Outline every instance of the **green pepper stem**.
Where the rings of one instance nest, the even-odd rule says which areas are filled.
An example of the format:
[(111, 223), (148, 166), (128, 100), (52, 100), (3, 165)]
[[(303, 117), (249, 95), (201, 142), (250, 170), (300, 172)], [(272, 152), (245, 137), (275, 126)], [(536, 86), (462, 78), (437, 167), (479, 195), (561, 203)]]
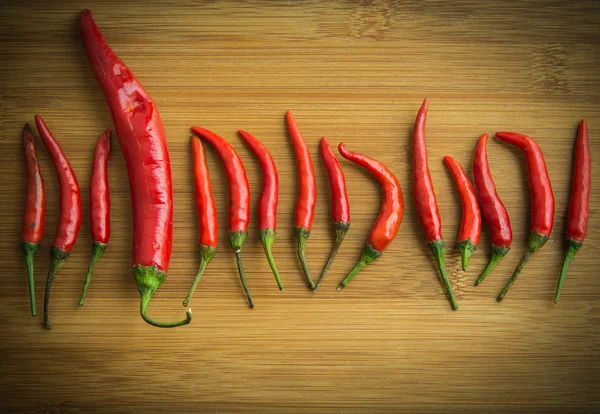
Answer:
[(334, 222), (333, 226), (335, 234), (335, 242), (332, 249), (328, 260), (325, 266), (322, 271), (319, 279), (314, 289), (316, 291), (320, 285), (329, 269), (343, 241), (345, 236), (348, 231), (350, 226), (350, 222)]
[(370, 245), (366, 244), (364, 249), (359, 260), (347, 275), (338, 286), (337, 289), (338, 291), (345, 287), (365, 266), (373, 261), (382, 255), (384, 253), (377, 250)]
[(506, 247), (500, 246), (492, 245), (490, 261), (484, 270), (474, 284), (476, 286), (482, 283), (484, 279), (488, 276), (495, 267), (502, 259), (506, 255), (510, 249)]
[(237, 265), (242, 285), (244, 290), (247, 297), (248, 302), (250, 309), (254, 308), (254, 305), (250, 294), (247, 285), (245, 274), (243, 268), (241, 253), (241, 251), (236, 251), (235, 253), (236, 257)]
[(274, 275), (277, 284), (280, 291), (283, 291), (284, 289), (274, 258), (272, 254), (272, 246), (274, 242), (276, 233), (275, 230), (266, 228), (259, 230), (259, 238), (263, 246), (267, 260)]
[(311, 277), (309, 269), (306, 261), (305, 250), (306, 246), (306, 242), (310, 235), (310, 231), (303, 227), (296, 227), (296, 238), (298, 249), (298, 256), (306, 278), (308, 286), (311, 290), (315, 288), (315, 285)]
[(205, 245), (199, 245), (200, 255), (200, 262), (198, 270), (194, 280), (189, 290), (188, 294), (183, 302), (183, 306), (187, 307), (198, 284), (205, 270), (207, 265), (214, 256), (216, 252), (216, 248), (211, 246)]
[(69, 255), (69, 253), (52, 245), (50, 255), (51, 257), (49, 271), (47, 279), (44, 300), (44, 325), (47, 330), (52, 328), (49, 318), (49, 310), (50, 294), (53, 281), (55, 275), (62, 267), (66, 261)]
[(444, 243), (443, 238), (439, 240), (435, 240), (429, 243), (429, 247), (435, 258), (441, 278), (445, 288), (446, 293), (451, 303), (452, 310), (458, 310), (458, 305), (451, 286), (448, 277), (446, 273), (444, 259)]
[(465, 240), (458, 242), (458, 248), (460, 253), (461, 259), (461, 267), (464, 272), (468, 271), (469, 259), (475, 251), (477, 247), (470, 239)]
[(247, 297), (248, 303), (251, 309), (254, 308), (254, 305), (250, 294), (248, 289), (245, 275), (242, 262), (241, 250), (244, 243), (247, 237), (247, 232), (243, 231), (236, 231), (234, 232), (229, 232), (229, 237), (231, 246), (235, 252), (238, 270), (243, 288)]
[(559, 279), (557, 284), (556, 295), (555, 293), (554, 303), (557, 304), (559, 300), (563, 285), (567, 272), (570, 263), (576, 253), (582, 245), (582, 242), (579, 242), (572, 239), (569, 239)]
[(36, 311), (35, 288), (34, 279), (34, 256), (40, 246), (36, 243), (32, 243), (24, 241), (21, 243), (21, 247), (24, 253), (25, 262), (26, 264), (30, 298), (31, 314), (34, 318), (37, 314)]
[(79, 302), (79, 306), (83, 306), (88, 287), (93, 273), (96, 265), (107, 245), (96, 241), (92, 242), (92, 255), (89, 266), (87, 274), (83, 286), (82, 291)]

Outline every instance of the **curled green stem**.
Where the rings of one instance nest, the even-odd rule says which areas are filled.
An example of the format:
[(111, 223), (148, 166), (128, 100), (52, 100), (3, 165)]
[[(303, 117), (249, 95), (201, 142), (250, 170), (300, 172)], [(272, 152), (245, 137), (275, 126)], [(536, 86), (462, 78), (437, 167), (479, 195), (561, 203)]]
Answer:
[(439, 240), (435, 240), (429, 243), (430, 250), (431, 250), (435, 258), (442, 281), (445, 288), (446, 293), (450, 301), (453, 310), (458, 310), (458, 305), (451, 286), (448, 277), (446, 273), (444, 259), (444, 243), (443, 238)]
[(365, 266), (373, 261), (382, 255), (383, 253), (377, 250), (370, 245), (366, 244), (364, 249), (359, 260), (347, 275), (338, 286), (337, 289), (338, 291), (345, 287)]
[(24, 253), (24, 256), (27, 269), (27, 273), (29, 289), (31, 312), (31, 314), (34, 318), (36, 315), (35, 286), (34, 281), (34, 256), (40, 246), (36, 243), (32, 243), (24, 241), (21, 243), (21, 247)]
[(461, 258), (461, 266), (463, 271), (466, 272), (468, 269), (469, 259), (475, 251), (477, 247), (470, 239), (466, 239), (468, 240), (459, 241), (458, 246)]
[(208, 245), (199, 245), (200, 255), (200, 262), (198, 270), (194, 280), (184, 301), (183, 302), (183, 306), (187, 307), (198, 284), (205, 270), (207, 265), (214, 256), (216, 252), (216, 248)]
[(54, 277), (56, 274), (62, 267), (66, 261), (69, 255), (69, 253), (52, 245), (50, 255), (51, 257), (49, 271), (47, 279), (44, 300), (44, 325), (47, 330), (52, 328), (49, 318), (49, 306), (51, 289)]
[(476, 286), (482, 283), (484, 279), (488, 276), (495, 267), (502, 259), (506, 255), (510, 249), (506, 247), (500, 246), (492, 245), (490, 261), (484, 270), (474, 284)]
[(284, 289), (274, 258), (272, 254), (272, 246), (274, 242), (276, 233), (275, 230), (266, 228), (259, 230), (259, 238), (263, 246), (267, 260), (274, 275), (277, 284), (280, 291), (283, 291)]
[(309, 269), (307, 263), (305, 253), (306, 246), (306, 242), (310, 235), (310, 231), (303, 227), (296, 227), (296, 238), (298, 249), (298, 256), (306, 278), (308, 286), (311, 290), (315, 288), (315, 285), (311, 277)]
[(567, 272), (570, 263), (576, 253), (582, 245), (582, 243), (569, 238), (567, 248), (563, 262), (561, 271), (559, 279), (557, 284), (556, 295), (555, 293), (554, 303), (557, 304), (559, 300), (563, 285)]
[(350, 226), (350, 222), (334, 222), (333, 226), (335, 234), (335, 242), (327, 262), (314, 289), (315, 290), (319, 287), (330, 267), (342, 243), (345, 236), (348, 231)]
[(82, 291), (79, 302), (79, 306), (83, 306), (88, 287), (93, 273), (96, 265), (107, 245), (96, 241), (92, 242), (92, 255), (89, 266), (87, 274), (83, 286)]

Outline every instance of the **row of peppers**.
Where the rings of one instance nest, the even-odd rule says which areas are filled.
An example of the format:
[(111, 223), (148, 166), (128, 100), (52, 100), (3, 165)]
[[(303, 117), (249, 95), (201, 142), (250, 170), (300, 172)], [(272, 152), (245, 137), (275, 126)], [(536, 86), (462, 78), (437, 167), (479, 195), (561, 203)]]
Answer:
[[(147, 323), (160, 327), (175, 327), (191, 322), (191, 309), (186, 312), (186, 319), (167, 323), (155, 321), (147, 315), (150, 298), (167, 276), (172, 246), (173, 203), (170, 164), (163, 124), (153, 101), (131, 72), (109, 47), (87, 9), (80, 13), (80, 28), (85, 51), (107, 100), (128, 171), (134, 215), (133, 272), (141, 297), (140, 314)], [(491, 229), (492, 249), (490, 262), (474, 285), (481, 283), (510, 249), (512, 233), (508, 214), (496, 191), (487, 160), (486, 147), (488, 135), (484, 133), (477, 144), (473, 165), (474, 180), (479, 200), (465, 172), (457, 161), (448, 156), (443, 159), (455, 179), (461, 198), (463, 214), (458, 240), (463, 270), (467, 271), (469, 258), (479, 243), (482, 212)], [(310, 234), (316, 201), (316, 181), (310, 152), (291, 113), (287, 111), (286, 122), (297, 160), (299, 189), (295, 213), (296, 237), (299, 257), (309, 288), (316, 290), (323, 280), (350, 226), (350, 210), (344, 175), (339, 162), (325, 138), (321, 140), (320, 149), (328, 173), (332, 199), (332, 214), (335, 242), (329, 258), (315, 285), (305, 258), (305, 246)], [(81, 224), (81, 206), (79, 185), (72, 168), (42, 118), (36, 115), (35, 120), (39, 134), (56, 168), (60, 186), (60, 216), (52, 249), (44, 303), (44, 321), (46, 328), (51, 328), (48, 311), (52, 279), (65, 262), (76, 240)], [(532, 254), (545, 244), (551, 234), (554, 217), (554, 199), (543, 155), (538, 145), (528, 136), (510, 132), (497, 132), (496, 137), (521, 149), (526, 155), (532, 204), (531, 232), (525, 253), (497, 300), (502, 300)], [(338, 291), (348, 284), (364, 266), (381, 256), (397, 234), (402, 220), (404, 206), (401, 188), (394, 174), (383, 164), (362, 154), (349, 151), (342, 142), (337, 149), (343, 157), (367, 169), (380, 182), (384, 195), (382, 206), (359, 261), (338, 286)], [(444, 266), (444, 244), (436, 198), (428, 167), (425, 132), (428, 103), (426, 99), (417, 115), (413, 135), (414, 195), (418, 214), (453, 309), (459, 309)], [(250, 193), (244, 165), (232, 146), (225, 140), (207, 129), (192, 126), (193, 133), (213, 146), (223, 162), (228, 180), (229, 202), (229, 241), (235, 253), (241, 281), (250, 307), (254, 305), (246, 283), (241, 254), (250, 218)], [(568, 246), (555, 297), (558, 302), (568, 265), (583, 241), (587, 230), (591, 175), (591, 165), (586, 123), (581, 121), (575, 146), (575, 166), (567, 229)], [(33, 258), (43, 233), (45, 210), (44, 184), (36, 158), (34, 138), (26, 124), (24, 134), (27, 186), (27, 196), (22, 241), (28, 272), (32, 316), (36, 315), (33, 279)], [(93, 270), (109, 240), (110, 230), (107, 166), (110, 149), (110, 130), (101, 135), (96, 147), (90, 183), (90, 219), (93, 244), (92, 256), (79, 303), (83, 304)], [(184, 303), (186, 307), (208, 263), (216, 253), (218, 223), (203, 146), (198, 138), (192, 138), (197, 207), (200, 227), (200, 266)], [(258, 204), (259, 236), (280, 291), (283, 287), (271, 250), (275, 238), (278, 195), (278, 177), (274, 160), (261, 142), (249, 133), (239, 130), (239, 134), (259, 160), (263, 174), (263, 185)]]

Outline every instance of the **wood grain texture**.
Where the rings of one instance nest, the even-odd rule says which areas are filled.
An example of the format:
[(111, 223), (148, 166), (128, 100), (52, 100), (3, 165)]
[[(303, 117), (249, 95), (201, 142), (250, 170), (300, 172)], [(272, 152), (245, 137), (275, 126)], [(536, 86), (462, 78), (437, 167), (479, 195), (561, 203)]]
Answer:
[[(588, 238), (573, 262), (558, 306), (551, 303), (563, 254), (573, 146), (578, 121), (588, 119), (593, 163), (593, 189), (600, 188), (600, 87), (600, 7), (598, 2), (526, 1), (491, 2), (467, 1), (300, 1), (199, 2), (25, 1), (6, 0), (0, 3), (0, 238), (2, 278), (0, 293), (0, 405), (4, 411), (79, 412), (385, 412), (571, 412), (600, 409), (600, 288), (596, 247), (600, 242), (599, 192), (592, 193)], [(229, 139), (246, 164), (254, 213), (261, 183), (259, 164), (235, 133), (239, 127), (255, 135), (271, 150), (280, 172), (280, 198), (275, 256), (286, 290), (279, 293), (258, 239), (255, 215), (243, 250), (246, 272), (256, 308), (249, 311), (238, 281), (234, 256), (226, 241), (227, 201), (225, 174), (212, 148), (206, 149), (221, 226), (219, 247), (191, 303), (195, 316), (191, 325), (167, 331), (148, 326), (139, 316), (139, 296), (131, 274), (131, 211), (125, 165), (117, 144), (112, 147), (110, 174), (113, 236), (92, 280), (84, 308), (76, 306), (90, 254), (87, 190), (95, 139), (112, 121), (80, 44), (76, 15), (88, 6), (112, 47), (136, 74), (158, 105), (168, 136), (175, 190), (174, 254), (169, 276), (150, 304), (150, 314), (160, 320), (183, 318), (183, 301), (198, 265), (196, 216), (193, 198), (189, 126), (198, 124)], [(480, 133), (511, 129), (532, 135), (544, 151), (556, 199), (556, 222), (551, 241), (535, 255), (502, 304), (494, 302), (525, 247), (530, 215), (524, 158), (517, 151), (493, 139), (488, 144), (490, 162), (499, 191), (511, 217), (514, 234), (513, 249), (481, 287), (471, 286), (487, 261), (491, 242), (486, 226), (468, 272), (462, 273), (455, 242), (461, 215), (459, 198), (441, 158), (451, 154), (471, 173), (471, 158)], [(368, 267), (341, 293), (334, 288), (357, 258), (382, 200), (379, 186), (360, 169), (343, 159), (352, 211), (352, 227), (321, 289), (315, 295), (306, 289), (293, 242), (293, 213), (297, 182), (293, 152), (285, 129), (284, 112), (291, 109), (313, 153), (318, 184), (316, 216), (306, 255), (315, 275), (325, 263), (333, 241), (327, 176), (317, 147), (321, 135), (387, 163), (403, 187), (406, 209), (399, 235), (384, 255)], [(72, 255), (55, 280), (51, 308), (54, 330), (44, 331), (41, 317), (30, 317), (24, 264), (18, 247), (24, 199), (21, 127), (41, 113), (73, 164), (81, 186), (85, 221)], [(431, 102), (427, 130), (430, 167), (443, 221), (448, 270), (461, 310), (452, 313), (446, 300), (412, 202), (410, 147), (413, 120), (424, 96)], [(46, 233), (35, 261), (39, 313), (58, 210), (57, 180), (46, 151), (37, 145), (48, 196)]]

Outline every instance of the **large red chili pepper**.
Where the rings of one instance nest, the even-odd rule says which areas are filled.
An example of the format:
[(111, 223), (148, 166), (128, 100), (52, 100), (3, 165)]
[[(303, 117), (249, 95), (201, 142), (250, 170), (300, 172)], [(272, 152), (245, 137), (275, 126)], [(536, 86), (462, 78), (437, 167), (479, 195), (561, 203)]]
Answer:
[(335, 234), (335, 242), (327, 262), (315, 287), (315, 291), (319, 287), (331, 265), (350, 226), (350, 209), (346, 187), (346, 181), (340, 164), (325, 137), (322, 137), (320, 145), (321, 152), (328, 175), (331, 193), (332, 205), (332, 215), (333, 227)]
[(402, 221), (404, 206), (402, 191), (400, 186), (396, 178), (390, 170), (382, 163), (359, 153), (348, 151), (345, 147), (344, 143), (339, 143), (338, 150), (343, 157), (367, 169), (379, 182), (382, 188), (384, 195), (380, 211), (375, 223), (369, 235), (360, 259), (349, 273), (338, 286), (337, 290), (341, 290), (345, 286), (352, 280), (361, 269), (382, 255), (385, 250), (393, 240), (399, 229)]
[(40, 116), (36, 114), (35, 121), (40, 137), (50, 156), (56, 169), (60, 187), (60, 214), (54, 241), (51, 248), (51, 261), (46, 286), (44, 302), (44, 324), (47, 329), (52, 328), (49, 318), (49, 307), (50, 293), (54, 277), (66, 261), (72, 248), (76, 241), (81, 225), (81, 210), (80, 189), (74, 172), (68, 160), (50, 131)]
[(153, 294), (166, 279), (172, 250), (173, 206), (172, 183), (169, 154), (163, 124), (155, 104), (131, 71), (116, 55), (109, 46), (96, 25), (89, 10), (82, 10), (79, 19), (82, 40), (89, 61), (110, 108), (118, 140), (127, 165), (133, 210), (134, 229), (133, 252), (133, 273), (141, 296), (140, 311), (142, 317), (147, 323), (160, 327), (172, 327), (188, 324), (191, 320), (191, 310), (187, 311), (185, 320), (169, 323), (156, 322), (147, 315), (148, 305)]
[(467, 272), (468, 266), (468, 260), (477, 247), (479, 242), (481, 227), (481, 215), (478, 202), (473, 187), (464, 170), (457, 161), (447, 155), (444, 160), (452, 175), (457, 185), (461, 199), (462, 209), (462, 217), (460, 231), (458, 237), (458, 246), (461, 256), (462, 270)]
[(426, 233), (426, 237), (429, 246), (436, 260), (440, 274), (453, 309), (457, 310), (458, 306), (445, 270), (444, 257), (444, 243), (441, 230), (441, 219), (439, 213), (435, 194), (428, 166), (427, 153), (425, 138), (425, 129), (428, 106), (428, 101), (425, 99), (417, 115), (414, 127), (413, 136), (413, 167), (414, 181), (413, 188), (414, 196), (420, 221)]
[(193, 136), (191, 141), (194, 167), (194, 171), (196, 198), (196, 204), (200, 233), (199, 241), (200, 259), (199, 267), (195, 278), (186, 298), (183, 302), (183, 306), (187, 306), (195, 290), (206, 267), (215, 254), (218, 238), (218, 222), (215, 203), (212, 193), (212, 188), (203, 145), (198, 137)]
[(235, 253), (239, 273), (242, 285), (247, 297), (250, 308), (255, 307), (248, 289), (242, 262), (241, 249), (247, 237), (247, 231), (250, 218), (250, 191), (247, 179), (245, 168), (241, 160), (233, 148), (226, 140), (210, 131), (203, 128), (194, 126), (192, 130), (194, 133), (211, 144), (216, 151), (223, 162), (228, 180), (228, 187), (230, 200), (229, 205), (229, 237), (230, 243)]
[(554, 303), (558, 303), (562, 288), (569, 264), (576, 253), (582, 245), (587, 232), (587, 228), (589, 212), (589, 202), (591, 187), (591, 158), (588, 141), (588, 134), (586, 121), (582, 120), (578, 128), (577, 139), (575, 144), (574, 159), (574, 166), (572, 182), (572, 191), (568, 210), (567, 229), (567, 248), (560, 275), (555, 296)]
[(250, 148), (260, 162), (263, 176), (263, 181), (261, 193), (258, 203), (258, 216), (259, 238), (262, 244), (269, 264), (274, 274), (277, 283), (280, 290), (284, 290), (272, 253), (272, 246), (274, 242), (276, 233), (276, 217), (278, 201), (278, 175), (275, 163), (271, 155), (261, 142), (249, 133), (238, 129), (238, 133)]
[(92, 255), (91, 259), (80, 297), (79, 306), (83, 306), (87, 290), (95, 267), (102, 254), (106, 248), (110, 235), (110, 203), (107, 168), (110, 151), (110, 130), (107, 128), (98, 140), (95, 150), (89, 187), (89, 206), (90, 224), (92, 239)]
[(496, 300), (502, 301), (512, 285), (518, 277), (531, 255), (540, 249), (547, 241), (552, 231), (554, 216), (554, 198), (544, 158), (541, 149), (535, 141), (526, 135), (510, 132), (495, 132), (496, 137), (519, 148), (525, 153), (528, 170), (528, 177), (531, 196), (531, 231), (529, 236), (527, 248), (514, 272), (503, 290)]
[(316, 181), (310, 152), (300, 132), (291, 112), (287, 110), (286, 115), (286, 120), (289, 133), (295, 153), (298, 171), (298, 195), (296, 203), (295, 216), (295, 231), (299, 257), (309, 288), (314, 289), (315, 285), (311, 277), (305, 255), (306, 242), (310, 235), (316, 202)]
[(25, 208), (21, 240), (21, 247), (24, 254), (27, 271), (30, 297), (31, 315), (36, 317), (35, 289), (34, 280), (34, 264), (33, 259), (43, 235), (45, 222), (45, 192), (44, 183), (36, 156), (35, 141), (28, 124), (25, 124), (23, 131), (23, 138), (25, 162), (26, 186), (26, 193)]
[(510, 221), (507, 211), (498, 194), (490, 170), (486, 150), (486, 145), (489, 134), (482, 134), (476, 147), (473, 165), (473, 172), (475, 185), (478, 193), (481, 211), (489, 226), (491, 233), (491, 238), (492, 244), (490, 261), (475, 283), (477, 287), (490, 273), (499, 262), (509, 251), (512, 240), (512, 233)]

